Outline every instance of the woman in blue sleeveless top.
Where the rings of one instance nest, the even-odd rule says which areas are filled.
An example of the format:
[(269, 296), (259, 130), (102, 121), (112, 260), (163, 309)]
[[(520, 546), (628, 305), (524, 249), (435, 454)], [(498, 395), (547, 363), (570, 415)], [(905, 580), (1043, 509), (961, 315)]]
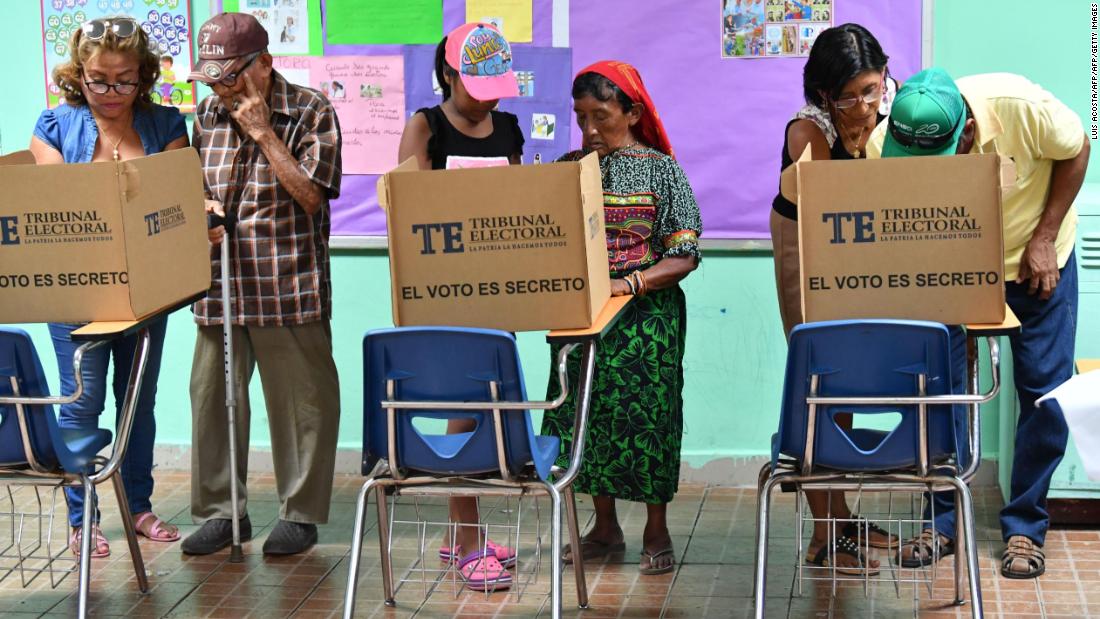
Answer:
[[(160, 73), (159, 58), (150, 50), (148, 37), (130, 17), (113, 17), (88, 21), (72, 35), (70, 61), (54, 68), (53, 79), (65, 103), (41, 114), (29, 146), (38, 164), (83, 163), (95, 161), (120, 161), (189, 146), (184, 118), (176, 109), (153, 104), (149, 95)], [(155, 431), (154, 404), (167, 321), (166, 317), (150, 325), (151, 345), (147, 368), (138, 401), (128, 450), (119, 470), (138, 533), (156, 541), (171, 542), (180, 538), (177, 529), (154, 516), (150, 502)], [(123, 400), (137, 340), (135, 335), (92, 350), (84, 358), (82, 368), (85, 391), (76, 402), (60, 407), (59, 424), (64, 428), (96, 427), (105, 404), (109, 360), (114, 356), (115, 372), (111, 381), (117, 409)], [(72, 363), (77, 344), (70, 339), (70, 333), (82, 325), (51, 323), (49, 327), (58, 361), (63, 394), (76, 390)], [(66, 490), (71, 530), (69, 543), (74, 554), (79, 554), (80, 528), (84, 506), (83, 490)], [(94, 529), (93, 557), (107, 556), (110, 549), (97, 524)]]

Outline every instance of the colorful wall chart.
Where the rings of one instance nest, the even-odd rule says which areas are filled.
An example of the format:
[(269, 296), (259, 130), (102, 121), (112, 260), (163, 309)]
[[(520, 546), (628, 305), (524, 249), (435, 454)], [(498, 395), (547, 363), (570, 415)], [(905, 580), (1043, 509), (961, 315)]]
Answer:
[(71, 37), (85, 21), (107, 16), (126, 15), (133, 17), (147, 34), (161, 56), (161, 79), (154, 87), (152, 95), (154, 102), (179, 108), (184, 114), (193, 111), (196, 102), (194, 86), (185, 81), (192, 65), (191, 43), (190, 0), (42, 0), (42, 27), (44, 42), (44, 62), (47, 105), (51, 109), (61, 103), (60, 91), (50, 78), (54, 67), (69, 60)]
[(818, 34), (833, 24), (834, 0), (719, 0), (721, 8), (721, 57), (726, 58), (758, 58), (807, 56)]
[(323, 54), (322, 22), (320, 0), (224, 0), (223, 7), (224, 12), (243, 12), (253, 14), (269, 34), (269, 52), (274, 55), (309, 55), (318, 56)]
[(405, 122), (404, 59), (398, 56), (385, 56), (276, 57), (273, 66), (291, 82), (307, 85), (324, 93), (332, 103), (338, 117), (343, 138), (342, 157), (344, 175), (381, 174), (396, 166), (398, 149)]

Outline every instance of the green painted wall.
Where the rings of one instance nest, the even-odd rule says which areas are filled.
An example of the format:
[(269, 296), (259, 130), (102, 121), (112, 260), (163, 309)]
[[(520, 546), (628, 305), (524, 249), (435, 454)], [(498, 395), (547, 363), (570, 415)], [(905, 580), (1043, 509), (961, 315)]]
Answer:
[[(785, 350), (775, 297), (771, 258), (768, 252), (709, 251), (700, 269), (684, 283), (689, 302), (686, 370), (684, 459), (696, 467), (718, 458), (767, 454), (770, 436), (776, 428)], [(1063, 53), (1086, 59), (1080, 41), (1088, 41), (1075, 24), (1086, 23), (1087, 3), (1065, 2), (1047, 18), (1035, 3), (1001, 2), (996, 12), (988, 15), (988, 4), (940, 0), (937, 4), (935, 60), (957, 75), (1016, 66), (1067, 99), (1084, 93), (1085, 97), (1073, 104), (1083, 115), (1087, 110), (1087, 63), (1062, 63)], [(336, 361), (341, 373), (341, 446), (354, 449), (361, 443), (361, 337), (365, 330), (391, 325), (387, 259), (383, 251), (335, 251), (333, 256), (335, 315), (333, 324)], [(41, 88), (41, 41), (38, 30), (39, 16), (36, 0), (5, 2), (5, 19), (0, 21), (0, 79), (9, 93), (0, 98), (0, 148), (5, 153), (25, 147), (44, 99)], [(181, 445), (190, 443), (190, 413), (187, 389), (195, 329), (188, 312), (178, 312), (171, 320), (158, 396), (158, 442)], [(521, 349), (532, 396), (542, 396), (549, 365), (548, 352), (541, 333), (520, 334)], [(253, 386), (253, 446), (265, 446), (268, 441), (258, 377)], [(56, 367), (44, 325), (30, 325), (49, 375), (55, 375)], [(987, 457), (998, 442), (997, 407), (990, 407), (985, 426)], [(978, 18), (999, 20), (975, 34), (966, 26)], [(192, 0), (197, 24), (207, 17), (206, 1)], [(111, 425), (111, 415), (104, 415), (104, 425)]]
[[(1059, 0), (1055, 2), (1036, 2), (1032, 0), (1003, 0), (996, 2), (976, 2), (972, 0), (934, 0), (933, 63), (947, 70), (953, 77), (992, 72), (1009, 72), (1023, 75), (1040, 84), (1077, 112), (1088, 131), (1091, 120), (1090, 99), (1090, 58), (1091, 2), (1083, 0)], [(1087, 178), (1088, 182), (1100, 182), (1100, 149), (1094, 149)]]

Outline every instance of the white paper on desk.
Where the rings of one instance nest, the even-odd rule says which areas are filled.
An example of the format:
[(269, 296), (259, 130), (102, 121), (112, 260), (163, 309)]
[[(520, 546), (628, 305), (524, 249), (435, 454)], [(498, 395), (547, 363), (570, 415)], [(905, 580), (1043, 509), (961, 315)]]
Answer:
[(1072, 378), (1037, 400), (1037, 405), (1051, 398), (1056, 401), (1063, 413), (1086, 473), (1090, 480), (1100, 481), (1100, 370), (1093, 370)]

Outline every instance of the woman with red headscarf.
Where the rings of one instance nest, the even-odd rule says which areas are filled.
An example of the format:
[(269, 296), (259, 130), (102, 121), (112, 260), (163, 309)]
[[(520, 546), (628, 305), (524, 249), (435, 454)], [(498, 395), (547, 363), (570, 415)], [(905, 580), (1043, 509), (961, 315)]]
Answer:
[[(685, 174), (674, 159), (668, 136), (636, 68), (621, 62), (599, 62), (584, 69), (575, 77), (572, 94), (577, 121), (582, 135), (582, 150), (564, 155), (563, 160), (575, 160), (593, 151), (599, 155), (604, 195), (607, 244), (613, 296), (634, 294), (635, 301), (598, 346), (586, 452), (575, 490), (592, 495), (596, 511), (595, 525), (583, 538), (579, 556), (586, 560), (625, 550), (624, 536), (616, 514), (615, 499), (647, 503), (647, 522), (643, 535), (640, 569), (643, 574), (658, 574), (674, 570), (675, 561), (665, 512), (677, 489), (682, 431), (683, 360), (686, 331), (685, 297), (678, 283), (697, 267), (700, 257), (698, 239), (702, 227), (699, 209)], [(573, 393), (560, 409), (548, 412), (543, 422), (544, 432), (562, 437), (565, 454), (572, 439), (574, 404)], [(577, 560), (578, 551), (567, 547), (565, 561)], [(579, 370), (579, 354), (570, 358), (572, 372)], [(551, 376), (549, 397), (555, 397), (557, 382)]]

